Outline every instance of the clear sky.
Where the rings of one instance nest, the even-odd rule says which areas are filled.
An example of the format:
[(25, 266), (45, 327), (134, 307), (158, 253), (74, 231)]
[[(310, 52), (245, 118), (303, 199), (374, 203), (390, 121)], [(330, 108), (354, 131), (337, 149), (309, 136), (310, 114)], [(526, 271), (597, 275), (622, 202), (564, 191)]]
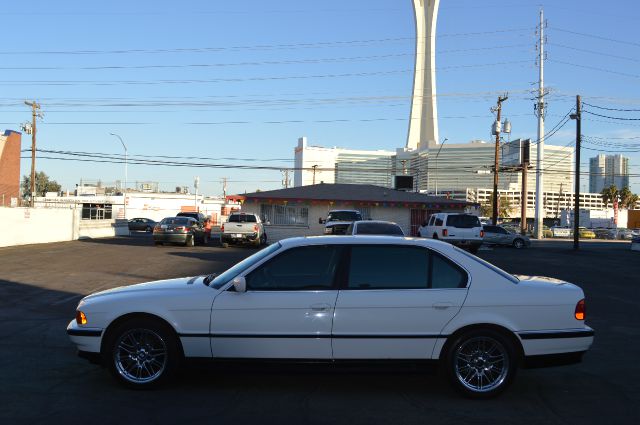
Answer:
[[(132, 155), (199, 156), (212, 160), (176, 159), (180, 161), (242, 166), (293, 166), (293, 148), (299, 136), (307, 136), (310, 144), (360, 149), (392, 149), (405, 146), (411, 97), (415, 30), (411, 0), (364, 0), (309, 2), (285, 0), (268, 2), (249, 0), (243, 2), (120, 0), (105, 2), (35, 0), (30, 2), (3, 2), (3, 42), (0, 52), (0, 128), (19, 130), (19, 124), (31, 118), (24, 99), (40, 101), (45, 118), (38, 123), (38, 148), (50, 150), (123, 154), (123, 148), (111, 132), (121, 135)], [(591, 137), (582, 152), (583, 170), (587, 171), (588, 158), (602, 151), (630, 151), (633, 191), (640, 192), (640, 87), (640, 37), (637, 32), (640, 5), (633, 0), (604, 3), (591, 0), (542, 1), (508, 0), (441, 0), (437, 29), (437, 85), (440, 136), (454, 143), (488, 138), (493, 117), (489, 110), (501, 92), (510, 93), (502, 112), (513, 124), (512, 138), (537, 136), (532, 96), (537, 80), (535, 28), (541, 6), (548, 21), (545, 79), (550, 91), (546, 124), (549, 130), (575, 105), (575, 94), (582, 94), (586, 110), (621, 120), (584, 114), (583, 134)], [(193, 176), (200, 176), (202, 189), (208, 195), (222, 194), (221, 178), (229, 177), (229, 193), (280, 188), (282, 176), (279, 171), (129, 165), (129, 181), (158, 181), (164, 190), (193, 185)], [(36, 166), (70, 190), (81, 179), (108, 183), (125, 177), (123, 164), (67, 161), (39, 158)], [(564, 146), (574, 142), (575, 122), (571, 120), (547, 142)], [(22, 175), (29, 173), (30, 160), (22, 161)], [(23, 134), (23, 149), (30, 148), (30, 137)], [(42, 152), (41, 156), (70, 157)]]

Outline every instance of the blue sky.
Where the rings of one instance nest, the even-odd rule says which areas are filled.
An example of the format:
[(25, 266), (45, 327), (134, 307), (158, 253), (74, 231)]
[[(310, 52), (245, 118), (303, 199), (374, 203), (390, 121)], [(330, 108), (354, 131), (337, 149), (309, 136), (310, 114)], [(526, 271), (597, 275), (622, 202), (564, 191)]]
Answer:
[[(131, 155), (201, 156), (221, 159), (202, 161), (220, 164), (271, 166), (293, 166), (293, 149), (299, 136), (307, 136), (311, 144), (362, 149), (394, 149), (405, 145), (411, 96), (414, 40), (413, 12), (410, 0), (327, 1), (315, 3), (285, 0), (274, 2), (147, 1), (57, 2), (40, 1), (5, 3), (3, 10), (3, 43), (0, 68), (0, 128), (16, 129), (31, 116), (23, 99), (37, 99), (46, 115), (38, 125), (38, 145), (41, 149), (122, 154), (122, 146), (110, 133), (122, 135)], [(454, 143), (488, 138), (492, 117), (489, 109), (502, 91), (511, 94), (503, 109), (513, 126), (512, 138), (537, 136), (532, 99), (537, 79), (535, 27), (541, 5), (548, 21), (548, 57), (544, 77), (549, 88), (547, 128), (553, 127), (575, 104), (575, 94), (581, 94), (585, 102), (599, 107), (640, 110), (640, 39), (635, 28), (640, 16), (640, 6), (632, 0), (619, 1), (603, 10), (595, 1), (442, 0), (438, 19), (436, 64), (440, 136)], [(197, 174), (206, 195), (222, 194), (221, 178), (229, 178), (228, 193), (280, 188), (282, 173), (275, 171), (129, 165), (129, 181), (158, 181), (164, 189), (192, 185)], [(640, 121), (612, 119), (584, 114), (583, 133), (594, 138), (584, 147), (603, 150), (640, 150)], [(109, 182), (124, 178), (123, 164), (64, 161), (40, 158), (36, 166), (70, 190), (80, 179)], [(575, 124), (571, 121), (547, 142), (565, 146), (574, 140)], [(613, 111), (588, 107), (591, 112), (622, 118), (640, 119), (638, 111)], [(633, 152), (631, 173), (640, 175), (640, 154)], [(600, 151), (582, 150), (583, 164)], [(632, 177), (632, 189), (640, 193), (640, 177)], [(22, 161), (22, 175), (29, 172), (30, 160)], [(23, 148), (30, 147), (30, 137), (24, 134)]]

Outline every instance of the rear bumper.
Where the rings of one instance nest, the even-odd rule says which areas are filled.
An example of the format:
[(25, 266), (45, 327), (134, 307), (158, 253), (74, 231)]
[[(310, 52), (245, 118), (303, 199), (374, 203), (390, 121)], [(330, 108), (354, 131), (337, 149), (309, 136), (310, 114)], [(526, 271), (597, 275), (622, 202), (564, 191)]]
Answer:
[(594, 337), (594, 330), (586, 326), (584, 328), (556, 330), (525, 332), (519, 332), (517, 333), (522, 343), (524, 353), (526, 357), (533, 356), (556, 355), (581, 352), (587, 351), (593, 343)]
[(453, 245), (464, 248), (467, 247), (478, 247), (482, 245), (483, 241), (484, 240), (466, 239), (447, 239), (443, 238), (442, 240), (452, 244)]
[(259, 233), (249, 233), (245, 234), (239, 233), (224, 233), (220, 235), (220, 239), (222, 243), (256, 243), (259, 239)]
[(187, 233), (154, 233), (153, 238), (154, 242), (173, 243), (185, 243), (188, 235)]

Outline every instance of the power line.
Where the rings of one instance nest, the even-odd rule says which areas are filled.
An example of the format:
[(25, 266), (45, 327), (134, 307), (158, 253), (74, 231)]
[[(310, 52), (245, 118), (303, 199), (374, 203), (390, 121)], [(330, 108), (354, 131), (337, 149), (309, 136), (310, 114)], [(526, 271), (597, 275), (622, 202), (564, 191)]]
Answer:
[(603, 40), (612, 42), (640, 47), (640, 43), (628, 41), (629, 40), (623, 40), (591, 34), (579, 32), (563, 29), (553, 26), (552, 25), (551, 29), (556, 31), (578, 35), (585, 37)]
[[(373, 44), (376, 48), (381, 43), (404, 41), (409, 42), (414, 42), (416, 37), (397, 37), (393, 38), (368, 39), (354, 40), (342, 40), (301, 43), (245, 45), (237, 46), (215, 47), (174, 48), (170, 49), (127, 49), (105, 50), (58, 50), (20, 51), (0, 51), (0, 55), (89, 55), (112, 54), (147, 54), (170, 53), (199, 53), (229, 51), (246, 50), (269, 50), (315, 48), (329, 47), (350, 45)], [(504, 29), (491, 31), (456, 33), (450, 33), (438, 34), (436, 38), (459, 37), (464, 37), (497, 34), (515, 32), (524, 32), (533, 30), (535, 28), (529, 27), (522, 28)]]
[(633, 118), (617, 117), (604, 115), (596, 113), (586, 110), (582, 111), (588, 114), (604, 118), (617, 120), (626, 121), (640, 121), (640, 118)]
[(611, 111), (630, 112), (640, 112), (640, 109), (628, 109), (612, 108), (595, 105), (584, 102), (582, 104), (599, 109)]

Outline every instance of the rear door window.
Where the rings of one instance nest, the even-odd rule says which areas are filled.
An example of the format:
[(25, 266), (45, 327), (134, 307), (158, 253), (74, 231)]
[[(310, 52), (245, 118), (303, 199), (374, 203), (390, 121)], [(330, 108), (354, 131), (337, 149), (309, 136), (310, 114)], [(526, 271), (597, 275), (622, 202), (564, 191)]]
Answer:
[(481, 225), (478, 217), (470, 215), (451, 215), (447, 217), (447, 226), (458, 228), (469, 228), (480, 227)]

